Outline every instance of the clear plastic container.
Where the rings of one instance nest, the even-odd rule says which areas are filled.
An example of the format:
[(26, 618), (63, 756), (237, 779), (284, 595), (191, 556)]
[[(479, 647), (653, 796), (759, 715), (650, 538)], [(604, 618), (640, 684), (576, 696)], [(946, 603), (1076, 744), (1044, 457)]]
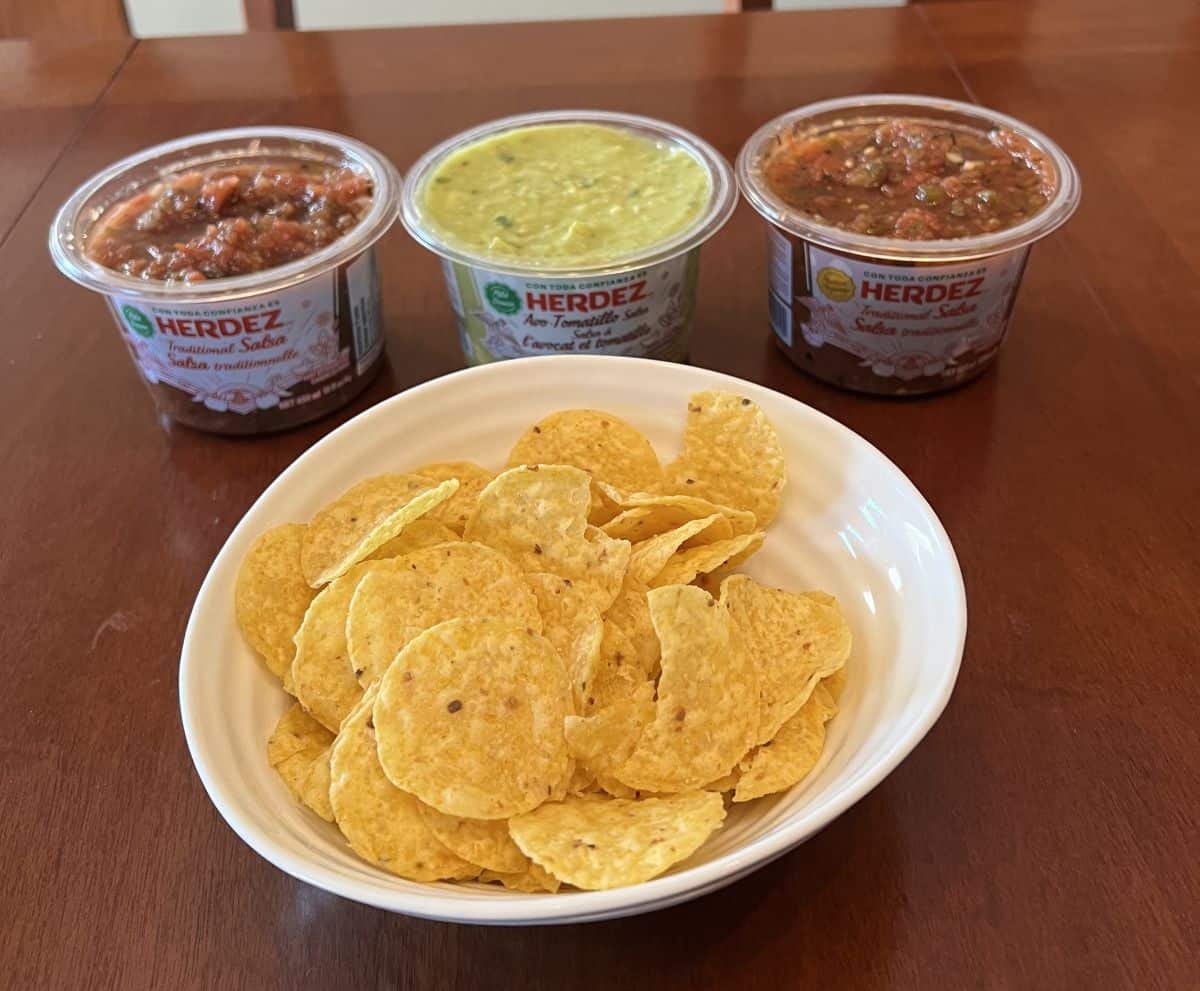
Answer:
[[(61, 208), (50, 229), (49, 248), (55, 263), (67, 277), (105, 296), (118, 328), (160, 411), (179, 423), (221, 434), (252, 434), (283, 430), (315, 419), (346, 404), (367, 386), (380, 365), (382, 349), (379, 278), (374, 245), (395, 221), (401, 179), (389, 161), (368, 146), (339, 134), (294, 127), (253, 127), (202, 133), (155, 146), (118, 162), (84, 183)], [(143, 280), (103, 266), (87, 254), (88, 236), (107, 209), (161, 180), (190, 170), (264, 163), (317, 163), (347, 168), (370, 178), (373, 199), (365, 215), (345, 235), (306, 257), (258, 272), (190, 284)]]
[[(736, 206), (736, 190), (730, 165), (713, 147), (694, 135), (669, 123), (634, 115), (599, 111), (559, 111), (526, 114), (494, 121), (456, 135), (429, 151), (412, 168), (403, 194), (401, 218), (415, 239), (440, 257), (465, 356), (470, 364), (541, 354), (611, 354), (641, 356), (680, 361), (687, 358), (694, 309), (701, 246), (723, 226)], [(636, 251), (589, 267), (556, 267), (552, 264), (510, 263), (462, 249), (444, 239), (422, 209), (424, 190), (445, 158), (478, 142), (531, 125), (594, 124), (631, 132), (687, 153), (704, 167), (711, 183), (708, 204), (685, 229)]]
[[(922, 96), (870, 95), (830, 100), (800, 108), (770, 121), (751, 136), (740, 151), (736, 166), (740, 191), (767, 222), (769, 267), (768, 312), (778, 344), (796, 365), (823, 380), (852, 390), (885, 395), (912, 395), (941, 391), (975, 378), (992, 365), (1003, 342), (1031, 245), (1066, 222), (1079, 204), (1081, 184), (1072, 162), (1050, 138), (1014, 118), (971, 104)], [(826, 225), (789, 206), (771, 190), (761, 169), (782, 133), (805, 137), (856, 124), (879, 123), (896, 117), (952, 125), (986, 133), (999, 128), (1013, 133), (1032, 149), (1052, 191), (1044, 208), (1018, 225), (989, 233), (950, 239), (917, 241), (861, 234)]]

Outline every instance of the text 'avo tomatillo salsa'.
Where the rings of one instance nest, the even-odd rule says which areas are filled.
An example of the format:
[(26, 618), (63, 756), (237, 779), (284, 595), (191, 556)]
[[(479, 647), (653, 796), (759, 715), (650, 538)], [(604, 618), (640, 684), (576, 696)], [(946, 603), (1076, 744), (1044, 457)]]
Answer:
[(847, 388), (879, 394), (918, 394), (937, 391), (971, 380), (992, 364), (1003, 341), (1031, 244), (1064, 223), (1079, 203), (1079, 179), (1068, 157), (1044, 135), (1009, 117), (971, 105), (922, 97), (880, 96), (827, 101), (786, 114), (761, 128), (744, 146), (738, 160), (738, 181), (749, 202), (768, 220), (769, 316), (778, 341), (794, 362), (817, 377)]
[(510, 118), (461, 134), (429, 152), (414, 168), (404, 198), (403, 219), (414, 236), (441, 257), (466, 356), (471, 363), (548, 353), (614, 353), (682, 359), (686, 354), (694, 303), (700, 244), (723, 224), (734, 206), (729, 165), (706, 143), (671, 125), (643, 118), (598, 112), (562, 112)]
[(297, 128), (253, 128), (201, 134), (153, 148), (118, 163), (83, 185), (61, 209), (51, 230), (50, 251), (63, 274), (103, 295), (159, 410), (175, 421), (217, 433), (250, 434), (285, 429), (314, 419), (346, 404), (372, 380), (382, 354), (379, 277), (374, 245), (394, 220), (400, 179), (391, 165), (371, 148), (343, 136)]

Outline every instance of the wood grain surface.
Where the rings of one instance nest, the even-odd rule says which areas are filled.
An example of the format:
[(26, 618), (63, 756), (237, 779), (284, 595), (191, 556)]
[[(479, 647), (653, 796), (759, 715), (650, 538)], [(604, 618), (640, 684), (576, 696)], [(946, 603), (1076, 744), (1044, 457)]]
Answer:
[(111, 81), (134, 44), (127, 39), (71, 43), (48, 41), (0, 40), (0, 162), (4, 171), (0, 187), (0, 244), (55, 162), (78, 133), (102, 91)]
[[(20, 114), (0, 138), (22, 181), (0, 192), (0, 219), (12, 218), (0, 255), (6, 341), (0, 372), (0, 755), (1, 985), (16, 988), (1097, 988), (1192, 988), (1196, 984), (1200, 730), (1197, 662), (1200, 471), (1200, 193), (1195, 93), (1200, 92), (1200, 17), (1190, 1), (1050, 0), (1031, 4), (968, 2), (897, 9), (139, 42), (105, 90), (125, 51), (86, 46), (24, 75), (0, 45), (0, 114)], [(160, 425), (100, 299), (58, 276), (45, 253), (46, 228), (60, 202), (91, 172), (148, 144), (210, 127), (284, 122), (342, 130), (380, 148), (403, 169), (442, 136), (501, 114), (569, 105), (631, 110), (667, 118), (700, 133), (731, 158), (752, 129), (780, 111), (829, 96), (892, 90), (975, 99), (1043, 127), (1076, 159), (1086, 191), (1077, 218), (1035, 249), (999, 366), (975, 384), (940, 397), (895, 403), (838, 392), (795, 371), (768, 339), (761, 223), (745, 205), (705, 251), (693, 361), (767, 384), (833, 415), (888, 453), (928, 496), (953, 538), (965, 572), (971, 617), (962, 677), (946, 713), (917, 751), (870, 795), (809, 843), (729, 890), (652, 916), (582, 927), (507, 930), (412, 921), (353, 904), (294, 881), (259, 859), (222, 823), (191, 767), (177, 713), (177, 656), (189, 608), (209, 563), (243, 512), (283, 467), (330, 430), (376, 400), (462, 365), (437, 262), (397, 228), (381, 245), (390, 368), (352, 408), (310, 427), (271, 438), (233, 441)], [(38, 150), (34, 121), (66, 108), (75, 122)]]
[(67, 38), (83, 41), (100, 38), (129, 39), (129, 27), (123, 0), (0, 0), (0, 38), (34, 38), (52, 41)]

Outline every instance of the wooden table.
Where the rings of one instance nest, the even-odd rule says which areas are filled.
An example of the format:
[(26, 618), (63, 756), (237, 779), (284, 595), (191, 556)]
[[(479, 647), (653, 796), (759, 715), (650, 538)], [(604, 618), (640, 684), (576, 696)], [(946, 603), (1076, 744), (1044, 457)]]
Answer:
[(60, 156), (78, 135), (97, 100), (135, 46), (128, 40), (102, 40), (84, 45), (60, 45), (19, 40), (0, 40), (0, 160), (3, 164), (3, 182), (0, 186), (0, 245)]
[[(1192, 0), (1049, 0), (1033, 4), (969, 2), (892, 10), (162, 41), (58, 51), (0, 45), (5, 183), (0, 209), (0, 282), (6, 345), (0, 368), (0, 622), (1, 974), (19, 988), (536, 987), (1186, 988), (1196, 985), (1200, 718), (1197, 502), (1200, 498), (1200, 196), (1196, 96), (1200, 89), (1200, 15)], [(1073, 223), (1036, 249), (1000, 366), (977, 384), (940, 398), (894, 403), (839, 393), (796, 372), (767, 339), (760, 221), (745, 206), (706, 251), (694, 361), (763, 382), (828, 412), (884, 449), (930, 498), (954, 539), (965, 571), (972, 619), (961, 680), (944, 718), (899, 770), (830, 828), (770, 868), (718, 894), (654, 916), (584, 927), (517, 931), (449, 926), (390, 916), (298, 884), (257, 857), (222, 823), (192, 770), (177, 715), (177, 655), (188, 610), (208, 565), (235, 522), (278, 471), (329, 430), (382, 397), (461, 365), (436, 262), (397, 228), (382, 246), (391, 369), (353, 408), (305, 430), (240, 442), (160, 426), (100, 300), (54, 272), (44, 246), (52, 212), (83, 178), (120, 156), (182, 133), (238, 124), (291, 122), (348, 132), (380, 148), (404, 168), (434, 141), (467, 125), (510, 112), (571, 105), (637, 110), (694, 128), (731, 157), (758, 123), (790, 107), (839, 94), (893, 90), (978, 99), (1047, 129), (1077, 161), (1085, 202)]]

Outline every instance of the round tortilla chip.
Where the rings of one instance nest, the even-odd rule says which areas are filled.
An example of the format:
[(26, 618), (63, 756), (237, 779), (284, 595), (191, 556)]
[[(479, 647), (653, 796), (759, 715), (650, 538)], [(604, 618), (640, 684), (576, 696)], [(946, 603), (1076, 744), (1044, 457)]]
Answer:
[(737, 766), (730, 773), (706, 785), (705, 790), (721, 793), (732, 792), (736, 787), (741, 774)]
[(386, 474), (364, 479), (314, 515), (304, 533), (301, 550), (301, 566), (305, 580), (315, 589), (323, 586), (400, 534), (406, 525), (423, 516), (456, 493), (458, 482), (452, 479), (437, 484), (419, 475)]
[(788, 719), (769, 742), (756, 748), (741, 761), (733, 801), (739, 803), (791, 788), (809, 774), (817, 764), (824, 746), (826, 732), (825, 725), (838, 711), (837, 704), (823, 684), (818, 684), (810, 697), (792, 717)]
[(758, 527), (753, 513), (719, 505), (697, 497), (682, 495), (636, 494), (620, 497), (620, 511), (601, 526), (612, 537), (636, 543), (675, 529), (693, 520), (719, 514), (729, 521), (732, 536), (753, 532)]
[(293, 704), (281, 716), (267, 743), (268, 762), (296, 798), (328, 821), (332, 821), (328, 798), (328, 764), (330, 747), (335, 736), (304, 711), (300, 704)]
[(759, 684), (759, 727), (755, 743), (762, 744), (772, 739), (780, 729), (806, 702), (819, 681), (832, 675), (844, 665), (851, 649), (851, 632), (834, 600), (805, 593), (792, 593), (758, 584), (746, 575), (731, 575), (721, 585), (721, 598), (744, 648), (755, 666)]
[[(629, 566), (627, 574), (629, 579), (639, 584), (652, 587), (667, 564), (683, 548), (689, 549), (724, 544), (731, 538), (732, 530), (727, 518), (719, 514), (689, 521), (673, 529), (642, 541), (632, 546)], [(685, 584), (688, 582), (665, 582), (662, 584)]]
[(822, 681), (835, 703), (840, 703), (841, 696), (844, 690), (847, 678), (847, 666), (844, 665)]
[(459, 541), (428, 547), (379, 564), (359, 585), (349, 605), (345, 627), (351, 676), (365, 688), (383, 675), (401, 649), (421, 632), (448, 620), (463, 617), (498, 617), (541, 631), (541, 620), (536, 601), (521, 572), (499, 553), (483, 545)]
[(702, 588), (715, 598), (719, 598), (721, 585), (726, 578), (735, 573), (734, 566), (727, 563), (708, 572), (697, 574), (692, 583)]
[(483, 883), (499, 883), (509, 890), (525, 893), (555, 893), (561, 888), (561, 882), (536, 864), (527, 860), (527, 869), (514, 873), (499, 872), (486, 870), (480, 874), (478, 880)]
[(465, 531), (465, 539), (491, 546), (527, 573), (552, 573), (591, 590), (592, 604), (599, 613), (607, 609), (619, 591), (629, 562), (630, 544), (614, 540), (587, 523), (591, 484), (586, 472), (574, 467), (560, 465), (542, 466), (517, 467), (501, 473), (482, 491)]
[(680, 551), (671, 558), (651, 583), (652, 587), (691, 583), (700, 575), (719, 569), (737, 567), (759, 550), (764, 542), (764, 533), (756, 532), (751, 534), (743, 535), (705, 545), (688, 548)]
[(571, 773), (562, 722), (572, 708), (566, 666), (549, 642), (524, 626), (499, 619), (455, 619), (426, 631), (410, 642), (389, 667), (380, 684), (374, 715), (382, 766), (393, 783), (446, 814), (483, 819), (502, 819), (531, 809), (553, 794)]
[(580, 765), (575, 764), (571, 778), (568, 782), (565, 793), (560, 799), (566, 795), (581, 795), (597, 790), (598, 786), (593, 775)]
[(600, 890), (639, 883), (653, 878), (693, 854), (721, 824), (727, 814), (720, 794), (696, 790), (690, 793), (634, 800), (599, 797), (570, 797), (559, 803), (547, 803), (531, 812), (513, 818), (509, 827), (514, 840), (525, 854), (560, 880), (586, 890)]
[(369, 691), (347, 718), (332, 746), (330, 800), (336, 822), (354, 851), (369, 862), (399, 876), (418, 881), (432, 881), (445, 878), (473, 878), (480, 868), (455, 855), (439, 842), (424, 822), (416, 799), (393, 785), (383, 773), (377, 754), (376, 734), (371, 719), (376, 694)]
[(691, 585), (656, 588), (647, 595), (651, 614), (661, 644), (662, 654), (655, 719), (647, 726), (629, 758), (612, 772), (614, 777), (627, 786), (642, 791), (670, 793), (699, 788), (729, 772), (755, 741), (758, 718), (758, 684), (755, 666), (733, 637), (727, 610), (701, 589)]
[(426, 547), (461, 541), (461, 536), (444, 524), (428, 517), (423, 517), (408, 524), (399, 535), (388, 541), (368, 556), (366, 560), (383, 560), (403, 556)]
[(660, 645), (652, 623), (647, 598), (648, 588), (627, 576), (619, 594), (604, 616), (605, 621), (619, 627), (627, 636), (635, 652), (639, 669), (646, 673), (646, 677), (656, 677), (661, 655)]
[(655, 717), (654, 684), (645, 682), (634, 690), (632, 695), (599, 710), (592, 716), (570, 716), (565, 720), (564, 729), (568, 750), (581, 773), (567, 792), (578, 791), (588, 779), (611, 774), (612, 770), (627, 759), (633, 751), (644, 729)]
[(557, 650), (566, 665), (573, 692), (575, 711), (579, 711), (581, 687), (595, 667), (602, 647), (605, 624), (593, 605), (594, 591), (588, 587), (551, 574), (537, 573), (525, 575), (525, 580), (536, 598), (542, 621), (542, 634)]
[(528, 870), (530, 862), (510, 838), (507, 820), (480, 820), (447, 815), (423, 803), (419, 803), (419, 810), (423, 820), (439, 841), (456, 855), (487, 870), (503, 873), (522, 873)]
[(750, 399), (720, 390), (695, 393), (689, 398), (687, 419), (681, 456), (665, 469), (667, 485), (673, 491), (754, 513), (759, 528), (766, 528), (776, 516), (786, 479), (786, 469), (783, 450), (776, 431), (760, 408)]
[(459, 480), (459, 487), (452, 497), (430, 511), (429, 518), (443, 524), (461, 536), (480, 493), (496, 474), (472, 462), (463, 461), (429, 463), (413, 470), (411, 474), (422, 476), (439, 483), (452, 478)]
[(326, 821), (332, 823), (334, 818), (329, 796), (331, 781), (331, 746), (324, 749), (321, 754), (313, 763), (309, 771), (300, 782), (300, 797), (302, 802)]
[(570, 465), (587, 471), (597, 480), (627, 491), (657, 492), (663, 488), (663, 474), (657, 455), (649, 441), (632, 425), (610, 413), (588, 409), (554, 412), (532, 427), (519, 439), (509, 455), (508, 465)]
[(612, 520), (621, 510), (621, 501), (624, 497), (620, 491), (598, 480), (593, 475), (591, 486), (588, 519), (588, 523), (598, 527)]
[(590, 634), (600, 617), (593, 604), (594, 592), (591, 588), (549, 573), (533, 573), (524, 575), (526, 583), (535, 597), (542, 622), (542, 632), (566, 662), (572, 656), (579, 638)]
[(585, 669), (585, 676), (573, 683), (577, 714), (591, 715), (602, 709), (630, 698), (650, 674), (640, 666), (638, 653), (629, 637), (621, 628), (606, 620), (602, 627), (602, 635), (599, 650), (592, 655), (590, 669)]
[(238, 624), (247, 640), (273, 674), (284, 679), (295, 654), (294, 636), (315, 593), (304, 580), (300, 563), (301, 548), (305, 524), (286, 524), (265, 532), (258, 537), (242, 561), (235, 584), (235, 611)]
[(361, 698), (362, 690), (352, 671), (346, 634), (347, 618), (352, 600), (359, 583), (375, 570), (389, 565), (387, 561), (366, 561), (357, 565), (325, 587), (313, 600), (296, 635), (296, 657), (292, 666), (292, 680), (296, 696), (308, 712), (331, 731), (336, 733), (342, 721)]

